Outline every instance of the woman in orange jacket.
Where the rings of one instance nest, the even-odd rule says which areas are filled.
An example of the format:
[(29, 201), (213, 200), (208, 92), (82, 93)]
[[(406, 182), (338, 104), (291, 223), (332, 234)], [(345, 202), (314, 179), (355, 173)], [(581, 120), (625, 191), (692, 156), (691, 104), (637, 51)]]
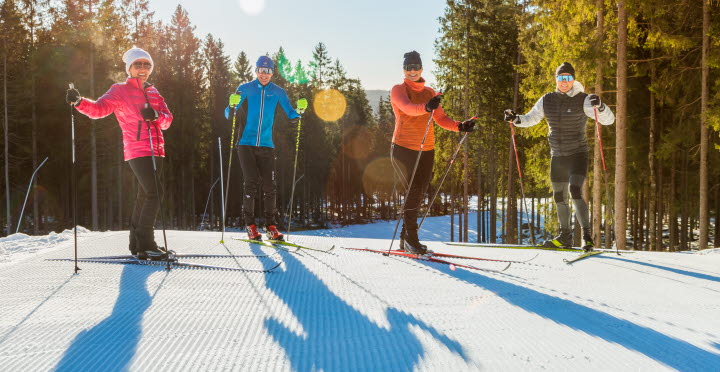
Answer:
[(430, 124), (431, 119), (445, 129), (458, 132), (470, 132), (474, 130), (475, 120), (471, 119), (463, 122), (453, 120), (446, 115), (440, 104), (442, 96), (429, 87), (425, 86), (425, 81), (422, 77), (422, 62), (418, 51), (405, 52), (403, 65), (404, 83), (393, 86), (390, 98), (396, 121), (391, 150), (391, 156), (396, 173), (406, 189), (412, 180), (405, 204), (403, 215), (403, 225), (400, 236), (401, 246), (406, 252), (414, 254), (427, 254), (427, 247), (419, 242), (417, 218), (419, 206), (431, 179), (434, 160), (434, 127)]

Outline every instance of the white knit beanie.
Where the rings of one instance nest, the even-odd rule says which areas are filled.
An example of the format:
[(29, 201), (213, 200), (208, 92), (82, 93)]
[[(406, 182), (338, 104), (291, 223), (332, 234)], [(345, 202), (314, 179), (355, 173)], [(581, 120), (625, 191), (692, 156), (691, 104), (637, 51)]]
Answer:
[(145, 59), (149, 61), (152, 65), (149, 70), (149, 74), (152, 73), (153, 67), (154, 69), (154, 64), (152, 59), (148, 52), (140, 48), (133, 46), (134, 47), (125, 52), (122, 58), (123, 62), (125, 62), (126, 66), (126, 71), (129, 77), (130, 75), (130, 67), (136, 60), (141, 59)]

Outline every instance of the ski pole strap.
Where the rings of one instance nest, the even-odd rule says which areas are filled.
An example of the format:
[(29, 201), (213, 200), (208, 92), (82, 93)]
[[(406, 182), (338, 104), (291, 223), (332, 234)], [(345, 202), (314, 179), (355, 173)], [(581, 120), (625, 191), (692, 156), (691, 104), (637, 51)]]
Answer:
[(138, 120), (138, 124), (137, 131), (136, 141), (139, 141), (140, 139), (141, 132), (142, 128), (142, 121)]

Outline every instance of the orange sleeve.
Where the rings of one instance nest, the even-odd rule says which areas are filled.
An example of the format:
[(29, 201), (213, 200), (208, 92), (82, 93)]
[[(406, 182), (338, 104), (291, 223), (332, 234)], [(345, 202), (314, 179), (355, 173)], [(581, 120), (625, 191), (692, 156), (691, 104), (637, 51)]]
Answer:
[(393, 87), (391, 91), (391, 102), (400, 110), (407, 115), (412, 116), (419, 116), (427, 114), (424, 104), (415, 104), (411, 102), (402, 84)]
[(447, 116), (442, 107), (443, 106), (439, 106), (433, 113), (433, 118), (438, 125), (445, 129), (453, 131), (458, 132), (458, 125), (460, 122), (453, 120)]

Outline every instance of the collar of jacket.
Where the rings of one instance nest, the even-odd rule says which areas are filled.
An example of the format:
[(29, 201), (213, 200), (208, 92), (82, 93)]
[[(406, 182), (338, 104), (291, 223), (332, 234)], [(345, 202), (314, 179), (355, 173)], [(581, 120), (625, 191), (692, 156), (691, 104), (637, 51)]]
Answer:
[(567, 95), (565, 96), (573, 97), (580, 93), (584, 92), (584, 87), (579, 81), (575, 80), (573, 81), (573, 85), (571, 88), (567, 93), (563, 93), (561, 92), (556, 88), (556, 92), (562, 95)]
[(258, 79), (255, 79), (254, 82), (257, 86), (259, 89), (263, 89), (265, 86), (266, 88), (271, 86), (272, 82), (268, 82), (268, 84), (264, 86), (260, 83)]
[(142, 89), (142, 86), (139, 78), (128, 77), (125, 83), (135, 88)]
[(407, 79), (404, 79), (404, 82), (411, 90), (420, 92), (424, 90), (425, 84), (426, 81), (422, 78), (421, 78), (417, 81), (411, 81)]

